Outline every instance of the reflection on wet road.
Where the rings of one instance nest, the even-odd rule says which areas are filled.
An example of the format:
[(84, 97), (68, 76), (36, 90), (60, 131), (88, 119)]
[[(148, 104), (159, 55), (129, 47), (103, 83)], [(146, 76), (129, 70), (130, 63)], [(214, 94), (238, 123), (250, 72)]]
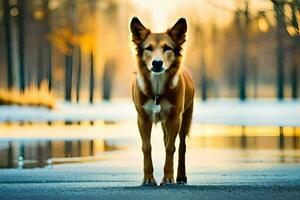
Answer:
[[(4, 138), (0, 139), (0, 168), (24, 168), (51, 167), (57, 164), (61, 164), (83, 162), (94, 162), (96, 161), (108, 166), (116, 165), (136, 168), (140, 167), (142, 158), (141, 155), (139, 135), (134, 125), (126, 126), (122, 124), (111, 124), (102, 126), (99, 130), (92, 126), (87, 130), (103, 136), (101, 137), (86, 137), (86, 129), (82, 130), (77, 130), (76, 137), (70, 133), (70, 137), (68, 140), (68, 135), (64, 134), (62, 138), (49, 136), (38, 138), (19, 137), (12, 139)], [(198, 169), (202, 167), (233, 168), (249, 163), (255, 164), (255, 166), (263, 166), (281, 163), (300, 163), (300, 138), (297, 134), (297, 129), (288, 130), (286, 127), (286, 136), (276, 135), (276, 128), (270, 129), (265, 129), (249, 127), (239, 127), (239, 128), (211, 126), (194, 126), (192, 134), (188, 139), (187, 162), (187, 166), (193, 169)], [(162, 166), (164, 158), (164, 148), (162, 140), (162, 134), (159, 126), (154, 127), (152, 136), (153, 156), (154, 164)], [(42, 136), (44, 132), (50, 132), (55, 127), (43, 126), (39, 128)], [(62, 126), (60, 132), (65, 132), (65, 129), (71, 129), (67, 126)], [(102, 132), (108, 132), (109, 134), (102, 134)]]

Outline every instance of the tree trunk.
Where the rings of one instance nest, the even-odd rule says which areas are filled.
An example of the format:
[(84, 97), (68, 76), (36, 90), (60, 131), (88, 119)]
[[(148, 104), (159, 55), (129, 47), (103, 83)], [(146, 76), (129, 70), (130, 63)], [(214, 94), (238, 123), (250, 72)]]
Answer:
[(4, 3), (3, 8), (4, 6), (4, 26), (6, 43), (7, 69), (7, 87), (10, 91), (13, 87), (13, 73), (12, 54), (12, 49), (11, 32), (10, 15), (10, 11), (9, 0), (4, 0), (3, 3)]
[(115, 68), (116, 67), (115, 64), (114, 60), (110, 59), (106, 62), (106, 63), (104, 67), (103, 78), (102, 77), (103, 83), (103, 100), (108, 101), (110, 101), (111, 97), (112, 88), (113, 76)]
[(25, 22), (25, 10), (26, 4), (25, 0), (19, 0), (18, 3), (19, 10), (18, 21), (18, 30), (19, 48), (19, 69), (20, 81), (19, 86), (21, 91), (24, 91), (25, 89), (25, 54), (24, 56), (25, 50), (24, 48), (25, 44), (25, 40), (24, 42), (25, 34), (24, 24)]
[[(292, 65), (291, 76), (292, 97), (293, 99), (297, 99), (298, 97), (298, 69), (297, 62), (295, 61), (293, 61)], [(293, 60), (296, 59), (294, 58), (293, 58)], [(294, 57), (296, 56), (292, 56)]]
[(207, 77), (206, 68), (206, 64), (204, 56), (204, 54), (202, 51), (201, 60), (201, 73), (200, 71), (201, 75), (201, 97), (203, 101), (206, 101), (207, 99)]
[(254, 98), (257, 98), (258, 96), (258, 64), (256, 56), (253, 60), (253, 64), (252, 68), (253, 74), (253, 78), (254, 94)]
[(296, 38), (292, 38), (293, 42), (292, 46), (291, 59), (291, 85), (292, 97), (293, 99), (297, 99), (298, 97), (298, 88), (299, 80), (298, 82), (299, 66), (299, 59), (300, 41), (300, 37), (299, 35), (297, 36), (294, 37)]
[(81, 80), (82, 66), (81, 62), (82, 62), (81, 58), (82, 54), (81, 56), (81, 50), (79, 46), (78, 58), (78, 62), (77, 77), (76, 92), (76, 102), (79, 103), (80, 99), (80, 94), (81, 84)]
[(37, 52), (38, 56), (37, 61), (37, 84), (39, 90), (44, 76), (44, 57), (43, 48), (42, 37), (40, 33), (39, 35), (39, 46), (38, 44), (39, 48), (39, 51)]
[(47, 46), (48, 44), (47, 48), (48, 66), (47, 64), (48, 72), (48, 90), (51, 91), (53, 86), (52, 79), (52, 50), (51, 45), (48, 41), (47, 44), (48, 42)]
[[(292, 97), (293, 99), (297, 99), (298, 97), (298, 65), (299, 55), (300, 37), (299, 33), (293, 37), (292, 40), (292, 50), (291, 54), (292, 58), (291, 57), (292, 62), (291, 77), (291, 83)], [(292, 26), (297, 30), (299, 30), (299, 26), (297, 18), (297, 12), (299, 8), (300, 10), (300, 2), (296, 0), (294, 0), (292, 4), (291, 3), (292, 13)]]
[(244, 14), (245, 20), (243, 24), (242, 21), (240, 17), (241, 13), (239, 10), (237, 13), (237, 22), (238, 33), (240, 40), (240, 62), (239, 81), (239, 97), (242, 101), (246, 99), (247, 97), (246, 87), (247, 75), (247, 67), (248, 41), (249, 21), (249, 12), (248, 1), (246, 1), (246, 7), (244, 11), (242, 12), (243, 16)]
[[(50, 41), (46, 39), (45, 41), (46, 47), (46, 64), (47, 74), (48, 86), (48, 90), (51, 91), (52, 89), (52, 47)], [(46, 12), (45, 20), (44, 21), (46, 29), (43, 36), (45, 39), (46, 34), (49, 34), (51, 31), (51, 27), (50, 23), (51, 17), (51, 12), (48, 8), (49, 2), (49, 0), (46, 0), (44, 3), (44, 9)]]
[(73, 67), (72, 68), (73, 61), (72, 63), (73, 56), (72, 56), (73, 54), (69, 55), (65, 55), (65, 100), (69, 102), (71, 102), (72, 94), (72, 69)]
[(90, 54), (90, 80), (89, 95), (89, 102), (92, 103), (94, 102), (94, 58), (93, 51), (91, 51)]
[(199, 43), (200, 51), (200, 87), (201, 99), (204, 101), (208, 100), (207, 99), (207, 74), (206, 70), (205, 53), (205, 42), (204, 33), (202, 27), (201, 28), (199, 24), (197, 27), (196, 25), (196, 30), (195, 34), (197, 38), (196, 37), (196, 41)]
[(284, 99), (284, 62), (285, 56), (284, 49), (285, 49), (283, 40), (285, 28), (284, 15), (284, 4), (282, 1), (278, 1), (272, 0), (276, 16), (277, 26), (276, 38), (277, 42), (276, 59), (277, 57), (277, 97), (280, 101)]

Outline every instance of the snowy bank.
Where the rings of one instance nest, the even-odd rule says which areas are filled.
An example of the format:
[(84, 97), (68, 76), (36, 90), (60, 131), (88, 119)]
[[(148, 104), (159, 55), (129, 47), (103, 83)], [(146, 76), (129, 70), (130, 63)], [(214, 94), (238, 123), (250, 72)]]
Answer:
[[(195, 110), (193, 118), (195, 123), (210, 124), (238, 125), (253, 126), (300, 126), (300, 101), (296, 101), (288, 100), (284, 101), (268, 100), (261, 99), (257, 100), (249, 100), (242, 102), (236, 99), (213, 99), (206, 102), (196, 100), (194, 111)], [(75, 104), (60, 102), (58, 104), (54, 110), (49, 110), (44, 108), (15, 106), (0, 106), (0, 122), (36, 122), (59, 121), (91, 121), (95, 120), (106, 121), (135, 121), (136, 117), (136, 113), (133, 103), (129, 100), (117, 100), (110, 103), (105, 102), (92, 104)]]

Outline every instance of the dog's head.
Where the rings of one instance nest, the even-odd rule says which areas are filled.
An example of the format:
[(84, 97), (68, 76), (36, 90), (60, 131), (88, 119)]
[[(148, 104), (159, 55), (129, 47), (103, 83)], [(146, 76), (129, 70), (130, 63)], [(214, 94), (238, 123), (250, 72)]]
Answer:
[(137, 17), (134, 17), (131, 22), (130, 27), (132, 34), (132, 39), (136, 46), (139, 60), (139, 67), (143, 67), (150, 71), (154, 74), (160, 74), (165, 72), (172, 68), (179, 68), (179, 57), (181, 56), (180, 52), (182, 48), (182, 44), (185, 42), (185, 38), (187, 30), (187, 24), (185, 19), (181, 18), (176, 22), (174, 26), (163, 33), (153, 33), (142, 24)]

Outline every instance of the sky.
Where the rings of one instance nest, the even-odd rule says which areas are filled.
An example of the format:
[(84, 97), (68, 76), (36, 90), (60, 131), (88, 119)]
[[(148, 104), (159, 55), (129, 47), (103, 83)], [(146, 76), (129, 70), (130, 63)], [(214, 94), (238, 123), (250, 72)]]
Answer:
[[(211, 23), (211, 21), (222, 27), (228, 23), (232, 17), (233, 13), (237, 6), (243, 6), (245, 0), (162, 0), (131, 0), (136, 9), (143, 15), (146, 13), (150, 16), (145, 20), (149, 20), (150, 28), (156, 31), (164, 31), (165, 26), (170, 26), (170, 21), (173, 21), (182, 16), (189, 18), (191, 20), (195, 20), (200, 21), (205, 24), (206, 23)], [(264, 9), (262, 10), (270, 9), (272, 5), (269, 0), (250, 0), (250, 9), (253, 11)], [(143, 19), (143, 16), (140, 17)]]

